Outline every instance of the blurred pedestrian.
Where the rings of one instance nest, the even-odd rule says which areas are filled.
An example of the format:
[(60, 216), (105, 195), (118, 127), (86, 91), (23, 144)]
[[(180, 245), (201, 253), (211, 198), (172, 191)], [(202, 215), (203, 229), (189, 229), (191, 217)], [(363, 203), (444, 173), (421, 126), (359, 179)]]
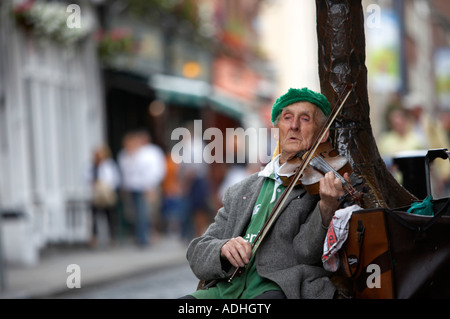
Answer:
[[(448, 109), (441, 109), (439, 119), (447, 137), (447, 143), (449, 143), (443, 147), (450, 151), (450, 110)], [(450, 177), (445, 183), (443, 192), (447, 197), (450, 196)]]
[(183, 237), (182, 234), (187, 232), (183, 227), (189, 226), (184, 222), (186, 209), (185, 208), (182, 189), (182, 182), (180, 179), (180, 164), (178, 164), (173, 160), (170, 152), (166, 154), (167, 173), (162, 185), (163, 193), (163, 200), (162, 209), (163, 229), (168, 234)]
[(426, 102), (420, 95), (414, 93), (405, 97), (405, 109), (409, 111), (412, 117), (412, 129), (421, 139), (425, 149), (430, 149), (447, 147), (448, 141), (445, 130), (443, 127), (441, 122), (435, 119), (433, 120), (429, 113), (425, 110)]
[(227, 168), (224, 178), (220, 184), (217, 196), (218, 196), (218, 201), (223, 205), (222, 201), (226, 191), (229, 187), (241, 181), (250, 175), (250, 171), (245, 164), (238, 163), (236, 164), (230, 164)]
[[(450, 109), (442, 109), (440, 112), (439, 119), (442, 126), (447, 136), (447, 141), (449, 141), (450, 143)], [(446, 145), (445, 148), (450, 149), (450, 145)]]
[(130, 209), (132, 213), (135, 235), (137, 244), (142, 247), (148, 246), (152, 235), (153, 219), (158, 214), (157, 210), (161, 184), (166, 172), (166, 164), (164, 154), (160, 147), (152, 143), (149, 133), (144, 130), (137, 130), (124, 135), (123, 148), (119, 153), (118, 160), (123, 179), (122, 188), (124, 194), (130, 198)]
[(386, 116), (388, 123), (388, 130), (381, 135), (377, 142), (379, 151), (388, 169), (399, 183), (403, 182), (402, 174), (394, 163), (393, 160), (396, 153), (405, 151), (420, 150), (424, 150), (425, 146), (422, 137), (412, 130), (412, 121), (407, 110), (400, 106), (395, 106), (387, 110)]
[[(219, 208), (223, 206), (223, 197), (228, 188), (237, 183), (243, 180), (250, 175), (261, 170), (261, 163), (258, 162), (254, 163), (249, 162), (247, 155), (246, 157), (245, 138), (244, 134), (231, 137), (232, 138), (227, 137), (227, 152), (230, 152), (234, 155), (234, 159), (232, 163), (227, 163), (226, 169), (224, 177), (219, 186), (217, 193), (217, 199), (220, 204)], [(267, 139), (264, 143), (265, 147), (264, 148), (266, 154), (271, 152), (272, 148), (271, 143), (265, 144), (271, 139)], [(245, 157), (244, 161), (241, 160)]]
[[(202, 155), (202, 160), (196, 162), (196, 154), (203, 154), (204, 144), (201, 136), (198, 136), (190, 122), (186, 126), (190, 132), (190, 143), (186, 143), (184, 151), (190, 156), (190, 162), (182, 162), (180, 169), (180, 177), (182, 181), (183, 189), (183, 196), (186, 210), (183, 229), (185, 230), (182, 236), (186, 239), (190, 239), (194, 236), (199, 236), (204, 233), (212, 221), (211, 200), (211, 187), (209, 179), (209, 168), (205, 160)], [(192, 227), (187, 226), (192, 223)]]
[(380, 153), (388, 164), (391, 160), (395, 153), (403, 151), (425, 149), (426, 145), (420, 135), (412, 130), (412, 121), (408, 113), (404, 108), (398, 107), (394, 107), (388, 111), (387, 117), (389, 122), (389, 127), (388, 131), (382, 134), (378, 140), (378, 148)]
[(115, 221), (113, 215), (115, 211), (117, 199), (117, 192), (120, 182), (120, 174), (117, 166), (111, 155), (110, 148), (106, 145), (102, 145), (95, 149), (93, 153), (92, 163), (88, 171), (88, 181), (92, 188), (92, 201), (91, 205), (92, 211), (92, 235), (90, 243), (92, 247), (97, 247), (98, 243), (99, 226), (99, 220), (105, 217), (108, 225), (109, 236), (112, 242), (115, 238)]
[[(424, 149), (431, 149), (448, 148), (450, 145), (448, 136), (442, 122), (435, 118), (433, 118), (426, 108), (427, 102), (422, 96), (416, 93), (411, 93), (405, 97), (405, 108), (411, 113), (413, 120), (413, 130), (423, 139)], [(434, 193), (439, 196), (443, 194), (444, 185), (447, 184), (450, 178), (450, 166), (448, 162), (438, 159), (432, 163), (431, 172), (431, 180)]]

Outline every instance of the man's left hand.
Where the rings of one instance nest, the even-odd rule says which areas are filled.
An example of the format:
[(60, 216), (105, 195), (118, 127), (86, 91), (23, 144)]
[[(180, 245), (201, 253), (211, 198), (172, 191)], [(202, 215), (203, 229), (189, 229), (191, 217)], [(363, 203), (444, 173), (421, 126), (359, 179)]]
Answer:
[[(322, 220), (322, 224), (327, 228), (330, 223), (335, 211), (339, 208), (340, 204), (339, 199), (341, 196), (345, 195), (345, 191), (343, 188), (341, 180), (338, 178), (336, 178), (333, 172), (327, 172), (324, 176), (320, 181), (320, 190), (319, 192), (321, 199), (319, 202), (319, 206), (321, 214)], [(346, 172), (343, 177), (349, 182), (349, 176)]]

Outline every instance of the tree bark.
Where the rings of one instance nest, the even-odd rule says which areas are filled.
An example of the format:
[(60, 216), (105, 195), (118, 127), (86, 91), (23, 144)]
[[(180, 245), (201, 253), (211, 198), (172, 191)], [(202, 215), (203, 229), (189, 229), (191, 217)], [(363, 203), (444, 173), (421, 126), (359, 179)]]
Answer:
[(365, 64), (365, 48), (364, 15), (361, 0), (316, 0), (319, 67), (319, 73), (321, 90), (333, 106), (347, 85), (354, 84), (353, 89), (343, 109), (336, 119), (331, 129), (332, 143), (339, 153), (348, 158), (355, 174), (362, 179), (367, 190), (364, 196), (364, 208), (386, 207), (393, 208), (409, 205), (416, 198), (395, 180), (387, 168), (379, 153), (373, 134), (370, 122), (370, 110), (367, 87), (367, 70)]

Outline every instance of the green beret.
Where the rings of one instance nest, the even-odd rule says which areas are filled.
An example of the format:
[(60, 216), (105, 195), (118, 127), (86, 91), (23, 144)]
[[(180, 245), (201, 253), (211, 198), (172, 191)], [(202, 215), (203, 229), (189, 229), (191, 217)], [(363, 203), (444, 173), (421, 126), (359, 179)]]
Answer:
[(283, 108), (294, 103), (299, 102), (306, 101), (311, 103), (317, 106), (327, 116), (330, 114), (331, 110), (330, 104), (326, 98), (323, 94), (312, 91), (307, 88), (297, 89), (291, 88), (288, 92), (277, 99), (273, 105), (272, 109), (271, 118), (272, 123), (274, 123), (276, 119), (281, 112)]

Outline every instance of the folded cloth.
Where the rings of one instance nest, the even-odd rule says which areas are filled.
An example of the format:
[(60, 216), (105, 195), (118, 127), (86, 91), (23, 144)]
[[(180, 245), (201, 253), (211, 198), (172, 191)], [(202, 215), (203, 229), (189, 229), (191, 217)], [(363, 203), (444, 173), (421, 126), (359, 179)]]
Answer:
[(428, 196), (421, 202), (416, 202), (412, 203), (410, 207), (407, 211), (407, 213), (415, 214), (417, 215), (432, 216), (434, 215), (434, 211), (433, 206), (434, 206), (433, 201), (432, 203), (433, 198), (432, 196)]
[(339, 255), (337, 253), (347, 239), (349, 227), (349, 221), (352, 215), (352, 212), (363, 209), (361, 207), (355, 204), (336, 211), (330, 223), (324, 243), (323, 250), (322, 260), (324, 268), (328, 271), (334, 272), (338, 270), (339, 266)]

